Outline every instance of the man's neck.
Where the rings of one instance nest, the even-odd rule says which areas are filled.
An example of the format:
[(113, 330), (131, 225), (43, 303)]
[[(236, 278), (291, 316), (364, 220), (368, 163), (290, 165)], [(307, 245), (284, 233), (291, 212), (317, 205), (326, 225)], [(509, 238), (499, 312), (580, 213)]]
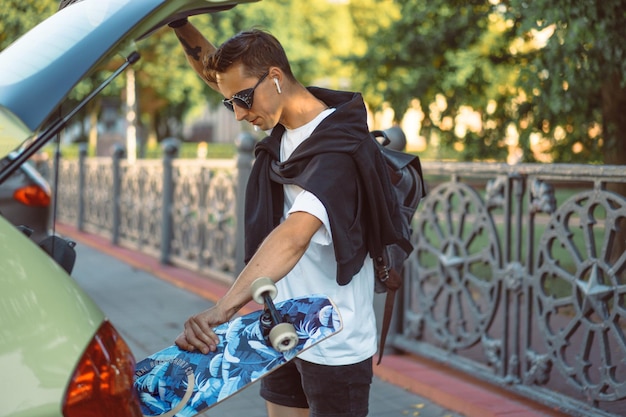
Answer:
[(309, 92), (307, 89), (299, 84), (290, 95), (283, 109), (283, 113), (280, 119), (280, 123), (288, 129), (294, 129), (303, 126), (311, 121), (329, 107)]

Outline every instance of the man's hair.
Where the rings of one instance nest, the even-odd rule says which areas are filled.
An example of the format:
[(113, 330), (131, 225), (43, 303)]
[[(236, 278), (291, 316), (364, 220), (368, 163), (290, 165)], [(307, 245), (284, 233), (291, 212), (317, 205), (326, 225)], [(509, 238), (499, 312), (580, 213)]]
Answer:
[(242, 63), (246, 75), (260, 77), (272, 66), (280, 68), (288, 78), (295, 80), (287, 57), (283, 47), (277, 39), (269, 33), (259, 29), (252, 29), (237, 34), (225, 42), (213, 53), (206, 56), (204, 62), (204, 76), (211, 82), (216, 82), (216, 74), (225, 72), (233, 65)]

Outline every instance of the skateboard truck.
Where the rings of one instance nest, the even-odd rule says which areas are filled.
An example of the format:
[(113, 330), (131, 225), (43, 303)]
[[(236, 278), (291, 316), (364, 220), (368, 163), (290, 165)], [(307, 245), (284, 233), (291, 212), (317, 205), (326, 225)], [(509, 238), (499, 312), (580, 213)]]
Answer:
[(269, 329), (269, 341), (273, 348), (280, 352), (285, 352), (294, 348), (297, 344), (299, 339), (292, 323), (290, 323), (288, 315), (281, 317), (272, 300), (277, 296), (277, 290), (273, 281), (267, 277), (262, 277), (255, 280), (251, 286), (251, 293), (254, 301), (265, 306), (264, 311), (260, 318), (260, 324), (265, 336)]

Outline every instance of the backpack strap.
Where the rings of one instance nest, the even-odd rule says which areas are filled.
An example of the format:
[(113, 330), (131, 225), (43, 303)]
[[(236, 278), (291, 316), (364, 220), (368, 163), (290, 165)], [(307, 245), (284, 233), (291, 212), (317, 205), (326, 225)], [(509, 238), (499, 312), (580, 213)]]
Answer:
[(384, 351), (386, 340), (394, 310), (394, 304), (397, 290), (402, 286), (402, 276), (394, 268), (390, 268), (383, 266), (384, 270), (375, 266), (375, 269), (378, 274), (384, 274), (385, 276), (386, 295), (385, 302), (382, 325), (379, 343), (379, 356), (377, 365), (380, 365)]
[(387, 336), (389, 329), (394, 308), (395, 297), (397, 290), (388, 290), (386, 294), (384, 310), (383, 319), (380, 337), (379, 346), (379, 355), (377, 365), (381, 363)]

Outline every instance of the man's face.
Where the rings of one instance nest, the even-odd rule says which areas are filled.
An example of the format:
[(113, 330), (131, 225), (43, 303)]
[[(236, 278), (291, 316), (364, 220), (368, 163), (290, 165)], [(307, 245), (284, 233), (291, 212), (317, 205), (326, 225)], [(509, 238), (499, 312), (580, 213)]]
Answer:
[(216, 78), (219, 90), (223, 94), (227, 107), (232, 109), (238, 121), (246, 121), (263, 130), (270, 130), (278, 123), (279, 117), (279, 112), (277, 107), (276, 90), (273, 88), (268, 75), (260, 78), (247, 76), (242, 65), (239, 64), (231, 66), (226, 72), (216, 74)]

